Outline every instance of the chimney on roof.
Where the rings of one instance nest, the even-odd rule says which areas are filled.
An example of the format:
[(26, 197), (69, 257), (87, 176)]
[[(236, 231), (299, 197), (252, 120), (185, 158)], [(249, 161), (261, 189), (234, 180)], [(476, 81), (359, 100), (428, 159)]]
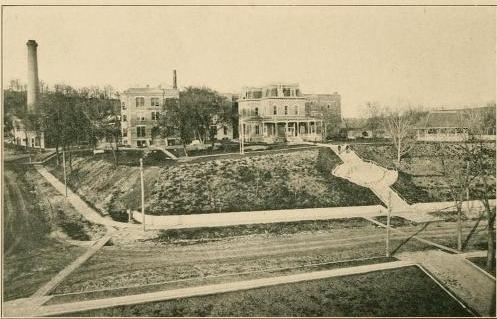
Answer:
[(173, 71), (173, 89), (177, 89), (177, 74), (175, 68)]
[(35, 111), (39, 96), (39, 81), (38, 77), (37, 54), (37, 47), (38, 45), (35, 40), (30, 40), (26, 43), (28, 51), (28, 73), (27, 96), (27, 102), (28, 112), (32, 112)]

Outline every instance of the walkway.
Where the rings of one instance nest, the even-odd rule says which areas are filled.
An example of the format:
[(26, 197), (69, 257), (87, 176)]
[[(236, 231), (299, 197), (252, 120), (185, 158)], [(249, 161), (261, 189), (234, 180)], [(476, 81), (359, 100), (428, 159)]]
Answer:
[[(308, 220), (321, 220), (359, 217), (359, 218), (379, 216), (385, 214), (385, 208), (379, 205), (373, 205), (369, 206), (362, 206), (323, 208), (294, 209), (282, 210), (253, 211), (245, 212), (213, 213), (182, 215), (155, 216), (147, 215), (145, 222), (148, 229), (172, 229), (206, 227), (216, 227), (237, 225), (303, 221)], [(141, 222), (143, 218), (141, 212), (133, 211), (133, 219)]]
[(95, 242), (86, 252), (75, 260), (69, 265), (61, 271), (47, 283), (35, 292), (32, 297), (36, 298), (46, 296), (54, 289), (69, 275), (78, 268), (91, 257), (111, 239), (111, 235), (108, 234)]
[(451, 254), (436, 250), (413, 252), (407, 252), (396, 255), (397, 258), (419, 264), (432, 274), (448, 288), (466, 303), (470, 307), (481, 315), (486, 317), (495, 316), (495, 306), (496, 290), (495, 281), (486, 275), (466, 261), (463, 256)]
[[(128, 227), (138, 227), (138, 225), (123, 223), (115, 221), (109, 218), (106, 218), (102, 216), (92, 208), (76, 194), (67, 187), (67, 201), (80, 213), (89, 221), (96, 224), (100, 224), (106, 226), (107, 230), (111, 230), (111, 227), (127, 228)], [(61, 182), (53, 175), (43, 166), (39, 165), (34, 165), (35, 169), (58, 191), (62, 194), (65, 194), (65, 185)]]
[(402, 199), (396, 192), (392, 190), (390, 186), (397, 180), (398, 175), (397, 171), (386, 169), (372, 162), (362, 160), (354, 151), (350, 150), (345, 151), (342, 145), (342, 150), (338, 151), (338, 145), (324, 144), (318, 144), (321, 146), (328, 147), (334, 151), (341, 159), (344, 163), (335, 168), (332, 174), (339, 177), (346, 179), (354, 183), (371, 189), (387, 207), (391, 206), (393, 212), (406, 212), (410, 210), (409, 204)]
[(397, 261), (391, 262), (376, 264), (312, 272), (283, 276), (224, 283), (155, 292), (93, 300), (26, 308), (20, 307), (18, 302), (17, 307), (13, 307), (14, 303), (5, 303), (4, 316), (58, 316), (66, 314), (97, 309), (119, 306), (162, 301), (199, 296), (230, 292), (271, 286), (292, 283), (342, 276), (367, 273), (373, 271), (393, 269), (403, 267), (411, 266), (414, 264), (409, 261)]

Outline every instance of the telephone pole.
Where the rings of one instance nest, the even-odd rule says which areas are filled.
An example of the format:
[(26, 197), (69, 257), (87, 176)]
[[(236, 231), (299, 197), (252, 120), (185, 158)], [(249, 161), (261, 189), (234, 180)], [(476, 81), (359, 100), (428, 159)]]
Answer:
[(390, 257), (390, 225), (391, 207), (391, 190), (389, 190), (388, 208), (387, 213), (386, 235), (386, 257)]
[(62, 153), (63, 157), (63, 174), (64, 178), (65, 192), (65, 196), (67, 199), (67, 183), (66, 170), (65, 155), (65, 151), (64, 149)]
[(141, 189), (141, 205), (142, 219), (143, 231), (145, 231), (145, 218), (144, 199), (144, 189), (143, 170), (143, 160), (144, 159), (140, 158), (140, 171)]
[(239, 132), (240, 142), (240, 154), (244, 155), (244, 125), (242, 120), (241, 123), (241, 128)]

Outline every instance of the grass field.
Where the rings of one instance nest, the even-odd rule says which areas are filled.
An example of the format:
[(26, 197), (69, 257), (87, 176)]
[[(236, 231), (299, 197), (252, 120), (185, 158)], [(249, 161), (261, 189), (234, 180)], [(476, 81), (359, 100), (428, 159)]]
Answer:
[[(282, 209), (366, 205), (381, 204), (375, 195), (368, 189), (331, 175), (331, 170), (342, 161), (326, 147), (302, 150), (280, 150), (275, 153), (264, 153), (225, 159), (212, 159), (195, 162), (161, 166), (147, 166), (144, 171), (146, 211), (151, 214), (161, 215)], [(88, 202), (105, 214), (109, 214), (116, 220), (127, 219), (125, 212), (127, 206), (137, 210), (140, 204), (139, 167), (122, 165), (115, 168), (111, 162), (91, 156), (74, 157), (68, 176), (69, 185)], [(61, 168), (52, 166), (52, 171), (59, 179), (63, 179)]]
[(177, 300), (111, 308), (72, 314), (78, 316), (470, 316), (470, 314), (417, 267), (412, 267), (341, 277), (275, 286), (209, 296), (179, 299)]

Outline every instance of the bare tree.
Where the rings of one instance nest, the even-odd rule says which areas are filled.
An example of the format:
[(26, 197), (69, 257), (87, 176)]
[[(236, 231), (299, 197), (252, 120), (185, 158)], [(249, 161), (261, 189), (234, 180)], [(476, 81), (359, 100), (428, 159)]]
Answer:
[(401, 158), (408, 153), (416, 142), (413, 130), (414, 124), (417, 119), (416, 112), (411, 109), (404, 111), (399, 110), (395, 111), (387, 110), (383, 118), (383, 124), (387, 133), (390, 137), (397, 152), (397, 165), (400, 165)]
[(473, 192), (479, 199), (483, 205), (483, 213), (487, 223), (487, 269), (490, 271), (495, 268), (495, 218), (496, 214), (495, 207), (490, 206), (490, 199), (495, 199), (496, 195), (495, 182), (496, 159), (495, 155), (495, 144), (491, 143), (485, 142), (483, 138), (487, 131), (484, 119), (487, 114), (473, 110), (467, 112), (466, 116), (467, 120), (467, 140), (470, 146), (466, 148), (466, 153), (469, 163), (469, 167), (474, 179), (471, 187)]
[(468, 153), (469, 144), (461, 143), (456, 145), (452, 144), (440, 143), (437, 154), (440, 161), (440, 172), (443, 177), (443, 181), (446, 187), (448, 188), (450, 197), (453, 202), (457, 212), (457, 249), (460, 251), (464, 250), (462, 228), (463, 210), (462, 210), (464, 201), (468, 199), (469, 189), (472, 184), (474, 177), (470, 170), (469, 159), (467, 156), (460, 156)]

